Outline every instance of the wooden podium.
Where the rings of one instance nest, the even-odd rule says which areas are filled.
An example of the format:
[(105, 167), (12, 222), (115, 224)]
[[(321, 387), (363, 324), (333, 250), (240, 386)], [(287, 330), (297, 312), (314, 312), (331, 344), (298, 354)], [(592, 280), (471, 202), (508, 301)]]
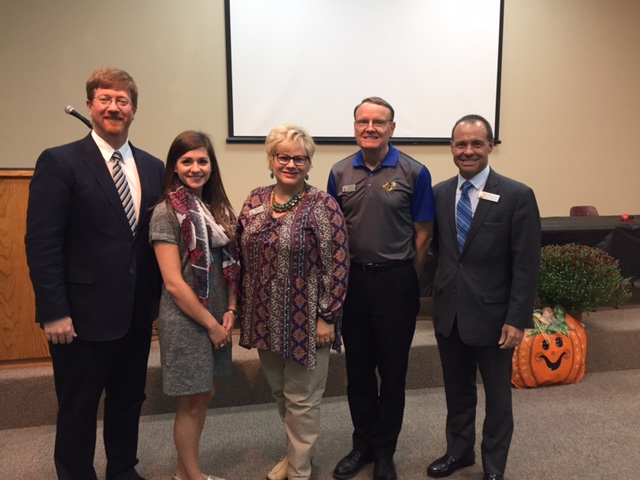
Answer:
[(35, 302), (27, 265), (24, 241), (26, 230), (26, 218), (29, 184), (33, 174), (33, 170), (0, 170), (0, 342), (0, 366), (45, 359), (49, 359), (49, 349), (43, 332), (35, 322)]

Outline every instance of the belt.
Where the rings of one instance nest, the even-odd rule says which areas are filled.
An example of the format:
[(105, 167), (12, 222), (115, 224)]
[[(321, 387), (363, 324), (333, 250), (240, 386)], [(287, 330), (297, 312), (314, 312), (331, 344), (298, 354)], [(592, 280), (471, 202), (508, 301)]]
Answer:
[(403, 266), (412, 263), (413, 261), (411, 258), (406, 260), (399, 261), (393, 261), (381, 263), (351, 263), (351, 268), (366, 273), (377, 273), (392, 270)]

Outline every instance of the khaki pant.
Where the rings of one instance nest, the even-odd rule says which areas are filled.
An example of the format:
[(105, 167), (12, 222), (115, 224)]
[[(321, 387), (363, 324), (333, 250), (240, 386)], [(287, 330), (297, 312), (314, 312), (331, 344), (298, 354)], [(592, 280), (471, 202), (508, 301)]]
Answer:
[(327, 347), (317, 350), (317, 360), (316, 367), (312, 370), (308, 370), (303, 366), (292, 360), (286, 359), (272, 352), (259, 350), (259, 356), (264, 374), (271, 388), (284, 424), (287, 436), (288, 480), (309, 479), (311, 474), (311, 460), (314, 454), (319, 432), (320, 410), (320, 405), (325, 389), (328, 372), (330, 349)]

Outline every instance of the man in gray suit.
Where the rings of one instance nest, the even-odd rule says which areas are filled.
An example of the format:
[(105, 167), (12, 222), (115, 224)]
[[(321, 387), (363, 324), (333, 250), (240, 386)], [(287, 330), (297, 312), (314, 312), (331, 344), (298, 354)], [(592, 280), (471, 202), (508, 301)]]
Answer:
[(532, 314), (537, 286), (541, 241), (540, 216), (533, 191), (525, 185), (498, 174), (489, 167), (488, 158), (494, 146), (492, 128), (485, 118), (469, 114), (457, 121), (452, 131), (451, 152), (460, 174), (435, 186), (436, 228), (434, 249), (439, 258), (433, 291), (433, 321), (443, 370), (447, 407), (446, 433), (447, 447), (445, 455), (431, 463), (426, 472), (433, 478), (447, 477), (458, 469), (474, 464), (475, 426), (477, 397), (476, 376), (479, 368), (485, 390), (486, 408), (481, 447), (484, 480), (498, 480), (503, 478), (513, 431), (511, 379), (513, 349), (523, 339), (523, 330), (532, 326)]
[(137, 109), (138, 89), (133, 79), (123, 70), (104, 68), (93, 73), (86, 83), (87, 105), (93, 124), (93, 131), (81, 140), (46, 150), (39, 156), (31, 183), (27, 217), (26, 252), (36, 299), (36, 321), (40, 323), (49, 342), (58, 404), (58, 413), (54, 457), (58, 478), (62, 480), (97, 479), (93, 463), (96, 438), (96, 417), (101, 396), (104, 391), (104, 441), (107, 460), (106, 480), (137, 480), (141, 478), (136, 471), (139, 414), (143, 403), (152, 323), (158, 312), (161, 281), (154, 253), (148, 238), (150, 209), (159, 199), (164, 168), (162, 161), (135, 147), (128, 141), (128, 131)]

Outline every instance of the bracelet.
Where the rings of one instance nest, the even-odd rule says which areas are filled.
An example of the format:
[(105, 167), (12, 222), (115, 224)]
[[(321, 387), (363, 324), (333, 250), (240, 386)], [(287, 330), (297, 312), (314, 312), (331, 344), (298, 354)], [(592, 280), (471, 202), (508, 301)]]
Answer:
[(233, 314), (235, 318), (236, 316), (237, 318), (237, 313), (235, 309), (231, 308), (230, 308), (226, 310), (225, 313), (229, 312)]

